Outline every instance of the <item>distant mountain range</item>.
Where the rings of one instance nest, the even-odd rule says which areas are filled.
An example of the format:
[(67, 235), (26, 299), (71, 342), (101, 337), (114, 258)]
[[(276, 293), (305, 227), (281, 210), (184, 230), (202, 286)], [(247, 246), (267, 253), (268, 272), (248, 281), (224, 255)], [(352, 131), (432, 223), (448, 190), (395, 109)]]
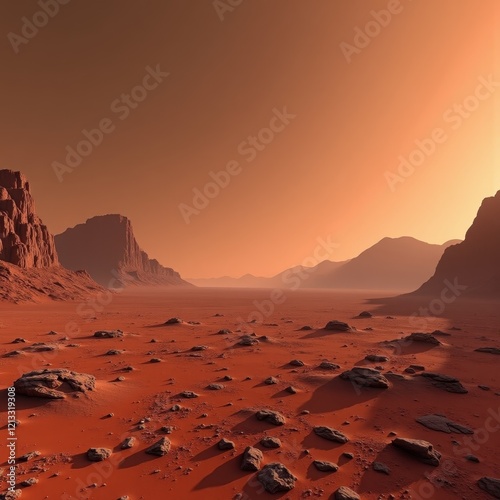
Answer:
[(272, 277), (258, 277), (248, 274), (239, 278), (225, 277), (209, 279), (193, 279), (187, 280), (198, 286), (211, 287), (295, 288), (324, 288), (411, 291), (418, 287), (432, 275), (445, 249), (460, 242), (460, 240), (453, 240), (440, 245), (426, 243), (411, 237), (383, 239), (351, 260), (338, 262), (324, 261), (311, 268), (300, 266), (288, 269)]

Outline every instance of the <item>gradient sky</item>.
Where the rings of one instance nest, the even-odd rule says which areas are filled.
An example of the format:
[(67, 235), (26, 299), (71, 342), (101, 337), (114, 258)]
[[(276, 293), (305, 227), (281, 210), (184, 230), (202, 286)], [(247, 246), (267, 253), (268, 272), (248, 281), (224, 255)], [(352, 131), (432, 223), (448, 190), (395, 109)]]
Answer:
[[(21, 36), (24, 16), (30, 20), (41, 9), (37, 1), (5, 2), (0, 6), (1, 62), (0, 168), (18, 169), (29, 175), (39, 214), (54, 234), (98, 214), (120, 213), (131, 218), (139, 244), (153, 257), (188, 277), (252, 274), (271, 275), (312, 255), (319, 237), (339, 243), (330, 260), (351, 258), (385, 236), (409, 235), (435, 244), (464, 236), (482, 199), (500, 189), (499, 90), (480, 90), (483, 99), (469, 116), (459, 118), (454, 104), (474, 106), (473, 96), (481, 77), (500, 81), (499, 37), (500, 3), (495, 0), (441, 0), (437, 2), (417, 0), (354, 2), (350, 0), (244, 0), (220, 19), (212, 1), (152, 0), (141, 2), (121, 0), (71, 0), (31, 38), (13, 48), (11, 32)], [(103, 118), (110, 118), (115, 129), (60, 183), (53, 170), (53, 161), (64, 162), (67, 144), (74, 147), (83, 139), (81, 130), (95, 128)], [(178, 205), (192, 203), (194, 187), (203, 190), (212, 172), (222, 170), (234, 159), (242, 171), (186, 225)], [(400, 154), (407, 158), (416, 147), (415, 140), (427, 138), (439, 127), (446, 137), (415, 171), (391, 191), (385, 173), (397, 171)], [(123, 121), (110, 105), (142, 81), (148, 65), (170, 73)], [(297, 115), (250, 163), (238, 150), (239, 144), (269, 125), (274, 108)], [(374, 13), (389, 6), (396, 11), (387, 25), (348, 61), (339, 47), (343, 43), (354, 45), (355, 27), (364, 30)]]

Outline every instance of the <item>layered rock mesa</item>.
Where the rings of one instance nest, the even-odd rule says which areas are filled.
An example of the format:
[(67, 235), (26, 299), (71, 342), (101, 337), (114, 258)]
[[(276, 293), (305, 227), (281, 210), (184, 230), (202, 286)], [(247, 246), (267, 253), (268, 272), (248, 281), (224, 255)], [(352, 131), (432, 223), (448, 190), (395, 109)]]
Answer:
[(53, 236), (35, 213), (35, 206), (26, 177), (22, 173), (9, 170), (0, 170), (0, 301), (16, 302), (47, 300), (72, 300), (81, 299), (91, 294), (102, 292), (103, 288), (82, 271), (75, 272), (65, 269), (59, 264)]
[(62, 265), (70, 269), (84, 269), (99, 283), (106, 287), (113, 288), (130, 285), (144, 285), (153, 284), (173, 286), (194, 286), (182, 279), (179, 274), (170, 268), (163, 267), (157, 260), (149, 258), (148, 254), (141, 249), (135, 239), (131, 222), (127, 217), (117, 214), (111, 214), (90, 218), (86, 222), (69, 229), (55, 237), (56, 248)]
[(464, 241), (446, 249), (437, 265), (434, 275), (416, 291), (414, 295), (433, 295), (441, 293), (448, 283), (457, 284), (461, 287), (456, 292), (465, 295), (492, 296), (500, 297), (500, 190), (495, 196), (484, 199), (475, 219), (466, 234)]
[(53, 237), (46, 227), (35, 213), (35, 206), (26, 177), (22, 173), (9, 170), (0, 170), (0, 260), (10, 263), (25, 269), (36, 268), (46, 268), (57, 264), (58, 260)]

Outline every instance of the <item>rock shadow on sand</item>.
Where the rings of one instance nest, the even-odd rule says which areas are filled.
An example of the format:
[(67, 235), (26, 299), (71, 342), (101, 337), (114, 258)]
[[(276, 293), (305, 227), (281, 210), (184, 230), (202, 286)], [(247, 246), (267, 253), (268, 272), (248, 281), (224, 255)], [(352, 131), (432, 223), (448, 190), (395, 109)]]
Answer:
[(242, 471), (240, 468), (242, 457), (238, 455), (229, 460), (224, 460), (222, 464), (217, 467), (194, 486), (193, 490), (200, 490), (208, 488), (221, 487), (248, 475), (248, 471)]
[(336, 411), (354, 406), (378, 397), (382, 394), (385, 389), (367, 388), (356, 385), (351, 382), (343, 380), (337, 376), (318, 387), (314, 391), (310, 399), (299, 407), (299, 412), (303, 410), (307, 410), (315, 414)]

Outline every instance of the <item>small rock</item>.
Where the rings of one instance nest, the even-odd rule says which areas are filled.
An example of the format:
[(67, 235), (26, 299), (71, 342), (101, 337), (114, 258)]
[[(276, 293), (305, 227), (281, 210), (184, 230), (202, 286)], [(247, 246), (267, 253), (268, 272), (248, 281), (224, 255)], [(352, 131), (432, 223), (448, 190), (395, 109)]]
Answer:
[(121, 445), (121, 449), (129, 449), (136, 445), (136, 438), (132, 436), (133, 437), (128, 437), (123, 441)]
[(483, 477), (476, 482), (480, 488), (496, 498), (500, 498), (500, 479), (488, 477)]
[(230, 450), (235, 448), (235, 443), (232, 441), (223, 438), (218, 442), (217, 446), (219, 450)]
[(261, 445), (267, 448), (273, 449), (280, 448), (281, 446), (281, 442), (279, 438), (268, 436), (261, 438), (260, 443)]
[(241, 469), (247, 471), (258, 471), (260, 468), (260, 464), (263, 458), (263, 454), (259, 449), (252, 447), (248, 446), (244, 451), (241, 465)]
[(90, 448), (87, 452), (87, 456), (88, 460), (95, 462), (103, 461), (104, 460), (110, 457), (112, 453), (112, 449), (104, 448), (100, 447), (102, 448)]
[(146, 453), (151, 455), (160, 456), (160, 457), (166, 455), (170, 451), (171, 443), (169, 439), (163, 436), (161, 439), (148, 448), (146, 449)]
[(264, 383), (268, 385), (273, 385), (278, 383), (278, 380), (274, 377), (271, 376), (264, 380)]
[(269, 463), (257, 474), (257, 478), (267, 492), (272, 494), (282, 492), (286, 492), (292, 490), (295, 486), (295, 482), (297, 479), (286, 467), (286, 466), (280, 463)]
[(334, 495), (334, 499), (337, 500), (361, 500), (361, 497), (354, 491), (348, 487), (344, 486), (340, 486), (335, 492)]
[(326, 330), (340, 332), (350, 332), (354, 330), (354, 329), (347, 324), (347, 323), (335, 320), (331, 321), (330, 321), (325, 325), (324, 329)]
[(116, 338), (123, 337), (123, 331), (119, 330), (104, 330), (100, 331), (96, 331), (93, 336), (96, 338)]
[(257, 412), (256, 414), (256, 418), (261, 421), (263, 420), (273, 425), (279, 426), (284, 425), (286, 421), (285, 417), (281, 414), (275, 411), (265, 409)]
[(341, 432), (332, 428), (324, 426), (317, 426), (313, 428), (315, 434), (325, 439), (335, 442), (342, 443), (342, 444), (346, 443), (350, 440)]
[(391, 474), (390, 473), (390, 469), (387, 465), (380, 462), (373, 462), (372, 466), (374, 471), (386, 474), (387, 475)]
[(417, 458), (421, 461), (429, 465), (438, 466), (440, 462), (441, 455), (438, 451), (434, 449), (433, 445), (427, 441), (403, 438), (395, 438), (392, 442), (393, 445), (404, 450)]
[(313, 464), (316, 468), (318, 470), (322, 472), (335, 472), (339, 469), (338, 465), (332, 462), (319, 460), (314, 460)]

